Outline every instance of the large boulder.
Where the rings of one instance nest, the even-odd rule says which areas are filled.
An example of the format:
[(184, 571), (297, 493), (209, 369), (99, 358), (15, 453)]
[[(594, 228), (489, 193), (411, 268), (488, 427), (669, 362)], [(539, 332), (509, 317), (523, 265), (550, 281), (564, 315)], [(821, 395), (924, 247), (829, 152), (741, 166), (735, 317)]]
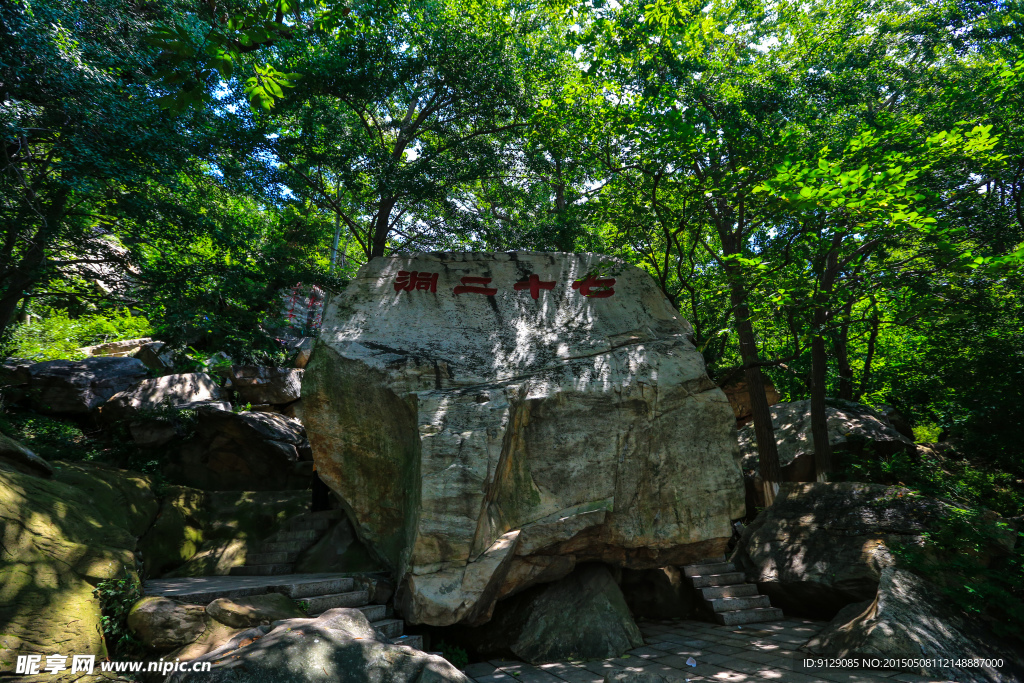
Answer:
[(232, 366), (229, 375), (231, 385), (240, 403), (282, 405), (299, 400), (303, 370), (295, 368), (279, 368), (259, 366)]
[(427, 654), (407, 646), (393, 645), (379, 635), (359, 609), (331, 609), (316, 618), (288, 619), (240, 632), (219, 648), (197, 658), (193, 662), (210, 662), (212, 666), (209, 672), (176, 672), (167, 679), (167, 683), (304, 683), (308, 681), (340, 680), (349, 683), (377, 683), (385, 680), (391, 683), (470, 683), (470, 679), (441, 657)]
[(147, 370), (141, 361), (133, 358), (111, 357), (93, 357), (79, 361), (55, 360), (32, 364), (27, 369), (27, 394), (33, 408), (39, 412), (58, 414), (85, 414), (100, 406), (116, 394), (129, 388), (147, 376)]
[(99, 581), (133, 575), (136, 535), (152, 521), (157, 509), (150, 482), (144, 475), (104, 468), (56, 462), (54, 478), (46, 479), (20, 472), (0, 471), (0, 648), (5, 660), (13, 661), (17, 655), (66, 653), (106, 655), (99, 600), (92, 591)]
[(245, 490), (250, 491), (308, 488), (312, 471), (312, 456), (302, 423), (295, 419), (274, 413), (252, 411), (234, 412), (222, 410), (215, 406), (201, 406), (196, 410), (195, 437), (180, 445), (176, 454), (168, 458), (163, 471), (169, 480), (188, 486), (211, 491)]
[(542, 575), (547, 582), (565, 575), (577, 561), (600, 561), (638, 569), (683, 564), (724, 552), (731, 533), (730, 521), (745, 514), (733, 413), (723, 393), (708, 379), (702, 358), (690, 341), (691, 330), (648, 275), (617, 260), (595, 255), (518, 252), (422, 255), (372, 260), (326, 309), (322, 331), (304, 375), (302, 412), (321, 478), (344, 500), (358, 533), (405, 583), (404, 617), (411, 622), (443, 625), (486, 622), (497, 598)]
[(760, 513), (742, 533), (732, 557), (736, 568), (746, 573), (748, 581), (757, 583), (761, 593), (770, 596), (772, 604), (789, 612), (830, 619), (845, 605), (874, 598), (883, 569), (896, 563), (890, 549), (895, 544), (921, 544), (922, 535), (935, 528), (940, 519), (949, 513), (949, 506), (936, 500), (921, 497), (904, 488), (849, 482), (830, 483), (783, 483), (774, 504)]
[(509, 654), (534, 664), (570, 659), (605, 659), (618, 656), (643, 644), (642, 635), (634, 621), (622, 592), (606, 566), (592, 563), (578, 568), (570, 575), (555, 582), (536, 587), (499, 604), (494, 617), (490, 622), (473, 630), (469, 637), (480, 652), (495, 654)]
[[(914, 443), (900, 432), (883, 413), (853, 402), (830, 399), (826, 411), (829, 440), (834, 452), (840, 456), (843, 452), (867, 450), (878, 456), (891, 455), (902, 450), (914, 450)], [(784, 481), (815, 481), (815, 472), (810, 400), (775, 404), (770, 408)], [(759, 472), (758, 455), (753, 423), (740, 428), (738, 435), (744, 470), (756, 476)]]
[[(858, 657), (909, 660), (918, 664), (910, 667), (913, 671), (936, 679), (966, 682), (1017, 683), (1024, 680), (1024, 649), (996, 638), (982, 623), (962, 613), (933, 585), (911, 572), (891, 566), (883, 568), (875, 600), (850, 606), (841, 611), (832, 623), (804, 646), (812, 653), (840, 658)], [(965, 660), (979, 660), (979, 666), (961, 666)]]
[(100, 417), (107, 423), (133, 418), (146, 413), (153, 413), (184, 405), (193, 405), (209, 401), (220, 401), (224, 396), (215, 380), (207, 373), (186, 373), (167, 375), (142, 381), (128, 389), (113, 396), (99, 408)]

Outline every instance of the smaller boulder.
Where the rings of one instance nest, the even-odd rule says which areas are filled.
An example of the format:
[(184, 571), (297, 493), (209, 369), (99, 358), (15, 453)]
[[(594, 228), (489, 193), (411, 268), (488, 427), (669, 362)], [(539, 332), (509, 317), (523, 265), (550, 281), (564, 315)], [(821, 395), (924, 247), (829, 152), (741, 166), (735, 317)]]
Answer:
[(131, 387), (146, 377), (147, 371), (142, 362), (134, 358), (108, 357), (94, 357), (79, 361), (55, 360), (33, 364), (28, 367), (28, 396), (34, 409), (42, 413), (55, 414), (85, 414), (102, 405), (116, 394)]
[(295, 368), (277, 368), (258, 366), (232, 366), (230, 376), (231, 383), (239, 402), (255, 405), (263, 404), (284, 405), (299, 399), (302, 377), (304, 370)]
[(151, 596), (143, 598), (132, 607), (127, 618), (127, 624), (132, 633), (149, 649), (155, 651), (168, 651), (184, 646), (198, 638), (206, 628), (204, 606), (181, 604), (167, 598)]
[(587, 564), (579, 567), (570, 575), (555, 582), (537, 586), (498, 604), (491, 621), (475, 629), (471, 636), (482, 651), (498, 654), (509, 651), (517, 657), (534, 664), (570, 659), (603, 659), (618, 656), (643, 644), (642, 636), (631, 615), (623, 594), (606, 564)]
[(134, 356), (146, 365), (151, 370), (160, 373), (166, 372), (173, 369), (175, 360), (173, 351), (165, 342), (159, 341), (151, 341), (141, 346)]
[(242, 680), (257, 683), (300, 683), (329, 680), (342, 680), (348, 683), (367, 683), (385, 681), (392, 683), (471, 683), (469, 678), (441, 657), (389, 642), (377, 633), (360, 610), (339, 608), (326, 611), (318, 617), (289, 619), (239, 632), (220, 647), (191, 661), (212, 663), (210, 671), (202, 672), (185, 671), (174, 673), (167, 679), (168, 683), (235, 683)]
[(32, 475), (47, 477), (52, 477), (54, 473), (52, 466), (46, 461), (18, 442), (0, 433), (0, 467)]
[(168, 375), (139, 382), (134, 386), (113, 396), (100, 409), (100, 417), (107, 423), (128, 419), (143, 413), (152, 413), (189, 404), (193, 405), (222, 399), (223, 395), (218, 385), (210, 375), (203, 373), (185, 373)]
[(228, 626), (235, 628), (248, 628), (290, 618), (303, 618), (307, 616), (293, 600), (281, 593), (267, 593), (267, 594), (238, 598), (217, 598), (206, 607), (207, 614), (212, 618)]

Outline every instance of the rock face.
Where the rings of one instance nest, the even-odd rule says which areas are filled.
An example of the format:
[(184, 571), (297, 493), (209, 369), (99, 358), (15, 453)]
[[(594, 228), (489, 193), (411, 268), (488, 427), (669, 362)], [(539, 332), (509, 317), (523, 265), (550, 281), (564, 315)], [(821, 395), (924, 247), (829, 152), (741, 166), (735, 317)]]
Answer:
[(348, 683), (444, 683), (470, 683), (470, 679), (441, 657), (430, 655), (406, 646), (392, 645), (376, 633), (361, 611), (355, 609), (338, 608), (326, 611), (317, 618), (289, 619), (247, 630), (237, 634), (221, 647), (192, 661), (212, 662), (210, 672), (181, 672), (173, 674), (167, 679), (168, 683), (303, 683), (310, 681), (338, 680)]
[(54, 360), (33, 364), (27, 367), (27, 394), (34, 409), (44, 413), (71, 414), (85, 414), (103, 404), (114, 395), (129, 388), (146, 377), (146, 368), (141, 361), (133, 358), (107, 357), (95, 357), (79, 361)]
[(757, 583), (761, 593), (770, 596), (772, 605), (787, 611), (831, 619), (843, 606), (874, 598), (883, 569), (895, 565), (889, 547), (894, 543), (916, 543), (947, 512), (947, 506), (935, 500), (911, 496), (907, 489), (870, 484), (839, 482), (835, 483), (783, 483), (774, 504), (765, 510), (744, 530), (732, 557), (737, 569), (745, 572), (748, 581)]
[(480, 651), (498, 654), (512, 654), (533, 664), (570, 659), (601, 659), (618, 656), (643, 644), (641, 633), (635, 623), (621, 591), (606, 566), (599, 564), (586, 564), (559, 581), (536, 587), (500, 605), (493, 621), (477, 629), (476, 644)]
[(303, 369), (256, 366), (232, 366), (229, 377), (234, 390), (240, 403), (279, 405), (287, 404), (299, 399)]
[(733, 413), (723, 393), (707, 378), (702, 358), (689, 341), (690, 329), (646, 273), (602, 256), (537, 253), (443, 254), (373, 260), (326, 309), (322, 331), (303, 378), (302, 412), (321, 478), (345, 500), (359, 535), (404, 582), (404, 617), (410, 622), (443, 625), (486, 622), (497, 598), (535, 580), (552, 581), (569, 572), (577, 561), (596, 560), (637, 569), (681, 564), (722, 553), (731, 534), (730, 520), (744, 515), (743, 484), (737, 460)]
[(223, 397), (221, 390), (211, 376), (205, 373), (186, 373), (169, 375), (142, 381), (132, 387), (113, 396), (100, 408), (100, 416), (107, 422), (129, 419), (140, 413), (210, 401), (220, 401)]
[(258, 491), (307, 488), (312, 472), (312, 456), (302, 423), (297, 420), (275, 413), (248, 411), (236, 413), (209, 406), (200, 406), (197, 411), (195, 427), (196, 437), (181, 445), (178, 457), (169, 459), (164, 471), (170, 481), (201, 489), (215, 491), (241, 490)]
[[(895, 428), (885, 416), (859, 404), (831, 399), (826, 409), (829, 440), (836, 453), (867, 448), (879, 455), (890, 455), (900, 450), (912, 450), (915, 444)], [(810, 400), (776, 404), (770, 408), (778, 447), (779, 460), (783, 470), (783, 481), (815, 481), (811, 425)], [(753, 423), (738, 430), (743, 470), (757, 473), (758, 459)]]
[[(830, 625), (804, 647), (816, 654), (837, 657), (860, 657), (929, 660), (930, 664), (913, 669), (917, 673), (939, 679), (971, 682), (1014, 683), (1024, 680), (1024, 654), (992, 636), (982, 624), (973, 621), (960, 612), (932, 585), (910, 572), (887, 566), (882, 571), (876, 597), (873, 601), (843, 610)], [(960, 667), (955, 662), (972, 659), (986, 660), (1003, 659), (1003, 666)], [(952, 664), (945, 667), (943, 660)]]

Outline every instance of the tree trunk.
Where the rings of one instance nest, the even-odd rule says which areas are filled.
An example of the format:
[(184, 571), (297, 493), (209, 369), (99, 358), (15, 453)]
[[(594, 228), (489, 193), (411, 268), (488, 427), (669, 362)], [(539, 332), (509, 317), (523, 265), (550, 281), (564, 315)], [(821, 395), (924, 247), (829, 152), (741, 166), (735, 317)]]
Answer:
[(390, 231), (390, 215), (396, 202), (396, 197), (382, 196), (378, 206), (378, 211), (373, 231), (370, 258), (381, 257), (385, 256), (387, 241)]
[(755, 433), (759, 457), (759, 466), (766, 506), (773, 504), (781, 477), (781, 470), (772, 420), (764, 386), (764, 381), (760, 366), (756, 339), (750, 319), (750, 314), (746, 293), (739, 275), (734, 266), (727, 266), (727, 272), (731, 270), (730, 277), (730, 299), (736, 323), (741, 356), (744, 366), (744, 374), (750, 399)]
[(818, 481), (825, 481), (833, 468), (831, 447), (829, 442), (827, 426), (826, 388), (827, 370), (827, 357), (824, 337), (821, 331), (826, 322), (825, 309), (816, 305), (814, 313), (814, 321), (815, 331), (812, 337), (811, 346), (812, 367), (811, 372), (811, 426), (815, 461), (816, 477)]
[(849, 300), (843, 310), (843, 320), (839, 331), (833, 338), (833, 345), (836, 358), (839, 376), (839, 385), (838, 398), (853, 401), (854, 389), (854, 374), (849, 359), (849, 333), (853, 302)]
[(834, 237), (832, 247), (827, 254), (819, 288), (814, 297), (813, 322), (811, 345), (812, 366), (811, 371), (811, 425), (816, 474), (817, 481), (827, 481), (829, 475), (833, 470), (833, 455), (828, 435), (826, 397), (827, 365), (828, 360), (825, 342), (825, 329), (828, 322), (827, 307), (833, 284), (838, 272), (837, 241)]

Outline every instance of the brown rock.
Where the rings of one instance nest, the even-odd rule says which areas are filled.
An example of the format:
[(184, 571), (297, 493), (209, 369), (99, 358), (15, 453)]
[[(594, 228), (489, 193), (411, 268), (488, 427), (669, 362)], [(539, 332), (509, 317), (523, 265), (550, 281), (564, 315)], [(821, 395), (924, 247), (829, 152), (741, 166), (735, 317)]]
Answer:
[(181, 604), (163, 597), (145, 597), (134, 605), (128, 615), (127, 622), (129, 629), (148, 649), (156, 651), (169, 651), (183, 646), (195, 640), (206, 628), (204, 606)]
[[(737, 426), (743, 426), (752, 420), (751, 400), (745, 379), (739, 378), (721, 387), (729, 401), (737, 421)], [(770, 406), (777, 404), (781, 396), (772, 383), (766, 380), (764, 387), (768, 404)]]
[(219, 598), (207, 605), (206, 610), (210, 617), (232, 628), (247, 628), (261, 624), (268, 624), (283, 619), (307, 617), (306, 615), (292, 599), (280, 593), (266, 593), (268, 594), (239, 598)]

